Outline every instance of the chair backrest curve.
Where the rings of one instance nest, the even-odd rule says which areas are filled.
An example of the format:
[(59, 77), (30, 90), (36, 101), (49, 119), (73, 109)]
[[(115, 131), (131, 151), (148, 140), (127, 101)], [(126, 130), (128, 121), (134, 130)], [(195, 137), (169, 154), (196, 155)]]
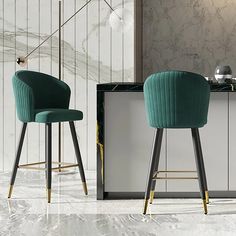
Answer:
[(144, 90), (145, 104), (149, 125), (158, 128), (198, 128), (204, 126), (207, 122), (210, 92), (210, 86), (203, 76), (194, 73), (182, 71), (167, 71), (154, 74), (148, 77), (144, 84)]
[(34, 71), (22, 70), (16, 72), (12, 79), (17, 111), (18, 117), (21, 121), (26, 122), (30, 122), (34, 121), (34, 109), (60, 108), (65, 109), (69, 107), (70, 95), (70, 89), (68, 85), (64, 82), (59, 80), (52, 76), (42, 73)]

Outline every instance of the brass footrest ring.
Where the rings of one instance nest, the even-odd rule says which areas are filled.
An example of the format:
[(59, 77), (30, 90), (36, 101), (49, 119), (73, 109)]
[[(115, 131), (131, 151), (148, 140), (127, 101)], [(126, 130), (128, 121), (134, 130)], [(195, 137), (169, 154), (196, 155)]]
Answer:
[[(42, 167), (35, 167), (35, 165), (42, 165), (47, 163), (45, 162), (39, 162), (35, 163), (32, 163), (19, 165), (18, 168), (23, 169), (40, 170), (44, 171), (48, 168)], [(53, 172), (54, 171), (57, 171), (63, 169), (75, 167), (78, 167), (79, 165), (74, 163), (58, 162), (52, 162), (52, 164), (60, 165), (61, 166), (51, 168)]]

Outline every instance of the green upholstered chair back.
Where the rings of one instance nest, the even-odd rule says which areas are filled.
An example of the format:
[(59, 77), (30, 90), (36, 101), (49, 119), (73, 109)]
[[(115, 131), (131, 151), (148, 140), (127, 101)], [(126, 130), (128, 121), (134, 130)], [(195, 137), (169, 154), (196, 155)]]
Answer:
[(16, 72), (12, 79), (13, 85), (13, 89), (15, 97), (17, 113), (19, 119), (23, 122), (30, 122), (34, 121), (35, 109), (58, 108), (66, 109), (69, 107), (70, 95), (70, 89), (68, 85), (64, 82), (57, 79), (49, 75), (32, 71), (22, 70)]
[(204, 126), (207, 122), (208, 109), (210, 93), (210, 87), (205, 78), (200, 75), (194, 73), (181, 71), (167, 71), (154, 74), (148, 77), (144, 85), (144, 90), (145, 104), (149, 125), (158, 128), (198, 128)]

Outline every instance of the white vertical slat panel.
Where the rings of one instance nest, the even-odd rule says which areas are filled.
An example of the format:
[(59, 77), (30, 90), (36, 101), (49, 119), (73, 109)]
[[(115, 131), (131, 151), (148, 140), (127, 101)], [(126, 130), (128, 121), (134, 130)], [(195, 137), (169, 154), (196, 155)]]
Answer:
[[(228, 93), (215, 92), (211, 94), (208, 115), (208, 124), (201, 129), (199, 129), (201, 140), (203, 155), (209, 191), (220, 190), (229, 190), (229, 184), (228, 180), (229, 176), (228, 162), (229, 142), (228, 124), (229, 120), (229, 102)], [(218, 134), (220, 134), (220, 138), (218, 138)], [(214, 173), (219, 173), (217, 175)], [(214, 165), (214, 168), (211, 167)]]
[[(64, 65), (63, 69), (64, 73), (64, 80), (69, 86), (71, 90), (70, 108), (72, 109), (75, 108), (75, 92), (73, 88), (75, 87), (75, 75), (74, 77), (75, 69), (75, 55), (74, 50), (75, 34), (74, 27), (76, 18), (72, 18), (69, 22), (65, 24), (63, 28), (64, 34), (64, 49), (63, 47), (64, 53)], [(73, 163), (75, 159), (75, 154), (72, 139), (70, 132), (69, 123), (67, 122), (65, 123), (64, 124), (64, 158), (65, 162), (68, 162)], [(75, 2), (71, 0), (69, 4), (64, 4), (64, 17), (63, 22), (65, 22), (70, 16), (74, 14), (75, 6), (74, 7)]]
[[(14, 58), (18, 57), (16, 55), (16, 0), (14, 0), (14, 17), (15, 15), (14, 24)], [(16, 153), (17, 137), (16, 139), (17, 135), (17, 129), (19, 129), (19, 125), (17, 124), (19, 124), (16, 117), (17, 117), (16, 112), (16, 106), (15, 108), (15, 138), (14, 136), (15, 140), (14, 144), (15, 150)], [(16, 72), (17, 64), (17, 63), (14, 63), (14, 69)]]
[[(122, 55), (122, 61), (121, 65), (122, 63), (121, 67), (122, 73), (121, 71), (122, 75), (122, 82), (124, 82), (124, 43), (125, 45), (124, 40), (125, 39), (124, 34), (125, 34), (122, 30), (122, 45), (121, 43), (122, 47), (121, 45)], [(124, 11), (124, 6), (125, 0), (122, 0), (121, 5), (121, 7)]]
[[(51, 6), (51, 1), (45, 0), (40, 0), (40, 23), (39, 21), (40, 29), (40, 42), (41, 42), (50, 35), (51, 31)], [(47, 40), (40, 48), (40, 59), (39, 57), (40, 63), (40, 71), (43, 73), (50, 74), (51, 72), (51, 40)]]
[(4, 91), (4, 79), (3, 81), (4, 75), (3, 76), (4, 69), (4, 65), (3, 60), (4, 62), (4, 42), (3, 38), (4, 34), (3, 29), (4, 31), (4, 1), (2, 0), (0, 2), (0, 19), (1, 17), (0, 24), (0, 35), (2, 36), (0, 42), (0, 84), (0, 171), (3, 171), (4, 169), (4, 147), (3, 149), (4, 143), (4, 134), (3, 130), (4, 126), (4, 97), (3, 99)]
[[(40, 11), (39, 15), (40, 23), (39, 21), (40, 31), (40, 42), (41, 42), (50, 35), (51, 31), (51, 1), (45, 0), (40, 0)], [(39, 60), (40, 69), (39, 67), (40, 72), (48, 74), (51, 74), (51, 40), (47, 40), (40, 48), (40, 56)], [(39, 149), (40, 161), (44, 161), (45, 159), (45, 128), (43, 124), (40, 124), (40, 130), (39, 141), (40, 145)]]
[[(58, 68), (58, 33), (56, 33), (51, 39), (52, 47), (51, 56), (52, 60), (51, 65), (51, 72), (54, 77), (58, 78), (59, 69)], [(51, 29), (53, 33), (59, 27), (58, 18), (58, 0), (51, 0)], [(52, 143), (53, 145), (53, 157), (56, 162), (58, 159), (58, 125), (56, 125), (54, 124), (52, 129), (53, 137)]]
[[(16, 6), (15, 13), (16, 15), (15, 20), (16, 26), (15, 24), (16, 35), (15, 39), (16, 43), (15, 48), (16, 46), (15, 53), (15, 57), (23, 56), (27, 55), (27, 18), (28, 0), (24, 0), (20, 1), (20, 2), (16, 0), (15, 2)], [(28, 141), (27, 136), (27, 132), (25, 136), (25, 137), (21, 154), (20, 163), (27, 163), (28, 158), (27, 153), (28, 155), (27, 144)], [(18, 144), (22, 126), (22, 122), (18, 120), (17, 115), (16, 116), (16, 130), (15, 135), (16, 145), (16, 149)], [(22, 70), (27, 68), (20, 67), (16, 62), (15, 64), (15, 70)]]
[[(123, 77), (124, 81), (134, 81), (134, 69), (133, 71), (134, 63), (134, 27), (131, 27), (129, 30), (123, 33), (123, 57), (122, 61), (123, 65)], [(123, 4), (124, 9), (127, 10), (134, 20), (134, 3), (129, 1), (130, 0), (122, 0), (124, 1)]]
[[(40, 36), (39, 38), (40, 30), (40, 24), (39, 15), (41, 10), (40, 7), (39, 0), (35, 0), (31, 1), (28, 1), (28, 50), (29, 52), (39, 45), (40, 41)], [(39, 137), (40, 133), (39, 124), (35, 123), (29, 123), (28, 126), (28, 162), (38, 162), (40, 159), (40, 148)], [(31, 54), (28, 61), (28, 68), (29, 70), (38, 71), (40, 70), (40, 52), (41, 48)]]
[[(68, 45), (65, 43), (64, 47), (65, 51), (63, 76), (70, 85), (72, 92), (71, 106), (84, 111), (84, 119), (76, 124), (81, 151), (85, 169), (95, 169), (95, 141), (96, 119), (96, 95), (95, 86), (97, 82), (121, 81), (130, 80), (130, 70), (126, 71), (129, 66), (129, 51), (133, 50), (127, 46), (128, 42), (125, 34), (122, 47), (122, 33), (111, 30), (108, 21), (110, 11), (103, 1), (94, 0), (89, 6), (81, 11), (69, 24), (74, 25), (69, 27), (65, 26), (63, 35), (65, 40), (71, 45), (71, 52), (73, 55), (66, 56), (66, 50)], [(15, 154), (15, 148), (10, 148), (17, 145), (21, 124), (15, 117), (15, 108), (14, 99), (12, 91), (11, 78), (15, 70), (23, 69), (15, 64), (15, 57), (26, 54), (39, 44), (44, 37), (58, 28), (58, 0), (24, 0), (20, 1), (14, 0), (0, 0), (0, 12), (4, 19), (0, 23), (1, 29), (4, 33), (5, 38), (1, 43), (1, 59), (6, 63), (2, 63), (0, 72), (1, 78), (0, 88), (2, 92), (0, 93), (1, 102), (0, 109), (1, 113), (0, 124), (1, 133), (0, 140), (0, 146), (1, 156), (0, 169), (11, 170)], [(28, 65), (25, 69), (40, 71), (53, 75), (58, 78), (58, 33), (53, 38), (43, 45), (40, 50), (36, 51), (30, 56)], [(38, 124), (29, 124), (28, 131), (22, 152), (21, 162), (32, 162), (44, 159), (44, 127), (39, 128)], [(70, 14), (82, 6), (87, 0), (71, 0), (70, 5), (64, 0), (64, 14), (63, 18), (67, 18)], [(53, 134), (53, 153), (56, 160), (58, 155), (58, 143), (57, 134), (58, 130), (56, 125), (54, 125)], [(115, 7), (122, 7), (122, 2), (126, 8), (126, 4), (130, 4), (128, 0), (108, 0)], [(71, 143), (71, 138), (66, 133), (65, 146)], [(68, 66), (68, 58), (75, 62)], [(71, 149), (66, 147), (65, 153)], [(102, 23), (98, 27), (98, 22)]]
[[(112, 56), (111, 58), (112, 50), (112, 42), (111, 38), (112, 30), (109, 24), (109, 17), (111, 12), (110, 8), (106, 5), (104, 1), (101, 1), (100, 4), (100, 46), (99, 44), (100, 50), (100, 68), (99, 83), (103, 83), (112, 82)], [(112, 0), (110, 0), (109, 4), (112, 4)]]
[[(195, 171), (196, 169), (194, 153), (191, 135), (191, 129), (168, 129), (167, 134), (167, 170), (171, 171), (174, 170), (191, 170)], [(195, 180), (188, 180), (184, 181), (176, 180), (167, 181), (167, 190), (171, 192), (179, 191), (194, 192), (199, 190), (198, 182)], [(188, 176), (185, 174), (181, 174), (178, 176)], [(172, 176), (174, 175), (169, 174), (168, 177)]]
[(4, 96), (3, 94), (4, 106), (4, 147), (4, 169), (11, 169), (14, 160), (15, 150), (15, 110), (15, 106), (12, 87), (11, 78), (15, 71), (14, 44), (15, 44), (14, 35), (14, 29), (15, 15), (13, 14), (14, 10), (14, 0), (4, 1), (4, 71), (3, 75), (4, 85), (3, 90)]
[[(52, 17), (53, 13), (52, 15), (53, 9), (53, 2), (52, 0), (48, 1), (50, 2), (49, 11), (50, 18), (49, 23), (50, 29), (49, 34), (52, 34), (53, 30), (52, 26), (52, 22), (53, 16)], [(53, 40), (54, 39), (50, 38), (50, 50), (49, 54), (50, 60), (50, 73), (52, 76), (52, 62), (53, 56), (52, 58), (53, 47), (52, 49), (53, 45)]]
[[(65, 57), (64, 49), (65, 45), (64, 41), (65, 31), (63, 26), (61, 29), (61, 80), (64, 81), (64, 75)], [(64, 161), (64, 152), (65, 154), (64, 145), (64, 140), (65, 142), (64, 133), (64, 125), (65, 125), (62, 121), (61, 126), (61, 160)], [(65, 21), (64, 20), (64, 12), (66, 3), (64, 2), (67, 0), (61, 0), (61, 22)]]
[[(71, 88), (74, 95), (74, 105), (73, 109), (76, 109), (77, 100), (76, 95), (76, 83), (77, 85), (76, 81), (77, 75), (76, 73), (77, 69), (76, 70), (77, 63), (77, 59), (76, 42), (76, 26), (77, 28), (76, 15), (73, 20), (73, 21), (74, 41), (73, 47), (74, 51), (73, 54), (74, 52), (74, 65), (73, 70), (74, 80), (73, 87)], [(76, 0), (74, 0), (74, 8), (73, 12), (76, 12), (77, 11), (77, 7)], [(74, 156), (74, 162), (78, 163), (77, 162), (77, 161), (75, 157), (75, 153)], [(78, 122), (76, 122), (75, 125), (76, 128)], [(78, 137), (78, 132), (77, 134), (77, 139)]]
[[(86, 8), (76, 15), (76, 52), (77, 50), (76, 59), (76, 109), (81, 110), (84, 116), (82, 121), (77, 122), (76, 126), (77, 130), (77, 135), (80, 147), (81, 154), (83, 162), (84, 168), (87, 169), (87, 149), (86, 145), (87, 141), (87, 112), (86, 107), (87, 109), (86, 90), (86, 18), (87, 20), (86, 13)], [(86, 2), (86, 0), (76, 0), (76, 10), (83, 6)]]
[(88, 101), (88, 119), (87, 123), (88, 127), (87, 132), (88, 132), (87, 136), (88, 160), (88, 170), (95, 170), (96, 166), (95, 164), (96, 156), (96, 85), (99, 80), (99, 61), (100, 57), (99, 53), (99, 20), (100, 14), (99, 9), (99, 5), (98, 1), (92, 1), (89, 6), (88, 11), (88, 38), (87, 36), (88, 44), (88, 75), (87, 80), (88, 78), (87, 86), (88, 86), (87, 90), (88, 94), (87, 93)]
[[(57, 33), (51, 38), (52, 46), (52, 74), (53, 76), (58, 78), (58, 33)], [(51, 26), (52, 32), (53, 32), (57, 29), (58, 29), (59, 24), (58, 21), (58, 0), (51, 0), (51, 8), (52, 6), (51, 13), (51, 21), (50, 19), (52, 25)]]
[(228, 120), (229, 122), (228, 127), (229, 137), (228, 135), (229, 141), (229, 146), (228, 173), (228, 190), (235, 191), (236, 189), (236, 180), (235, 182), (236, 176), (235, 170), (236, 168), (236, 160), (235, 156), (236, 152), (235, 137), (236, 123), (235, 125), (236, 111), (235, 109), (236, 105), (236, 94), (234, 93), (229, 93), (229, 116)]
[[(112, 64), (112, 78), (113, 82), (122, 82), (123, 80), (123, 74), (122, 70), (123, 62), (122, 63), (123, 55), (123, 50), (122, 45), (123, 47), (122, 40), (123, 35), (122, 32), (112, 29), (112, 59), (113, 57)], [(113, 9), (122, 8), (122, 4), (123, 0), (112, 0), (112, 5)]]

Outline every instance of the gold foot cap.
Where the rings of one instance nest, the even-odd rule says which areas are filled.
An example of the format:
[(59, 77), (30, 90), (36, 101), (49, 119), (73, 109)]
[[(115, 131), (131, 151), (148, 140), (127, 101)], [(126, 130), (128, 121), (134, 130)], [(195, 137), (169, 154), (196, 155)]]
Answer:
[(144, 203), (144, 209), (143, 214), (145, 215), (147, 210), (149, 199), (146, 199)]
[(83, 188), (85, 195), (88, 195), (87, 185), (86, 182), (82, 182), (83, 186)]
[(47, 189), (47, 193), (48, 203), (52, 202), (51, 201), (51, 189)]
[(13, 189), (13, 185), (10, 185), (8, 196), (8, 198), (11, 198), (12, 193)]
[(207, 214), (208, 213), (206, 200), (204, 198), (203, 202), (204, 214)]
[(209, 204), (209, 195), (208, 191), (205, 191), (205, 193), (206, 203)]
[(150, 200), (149, 204), (152, 204), (154, 199), (154, 193), (156, 192), (152, 191), (150, 193)]

